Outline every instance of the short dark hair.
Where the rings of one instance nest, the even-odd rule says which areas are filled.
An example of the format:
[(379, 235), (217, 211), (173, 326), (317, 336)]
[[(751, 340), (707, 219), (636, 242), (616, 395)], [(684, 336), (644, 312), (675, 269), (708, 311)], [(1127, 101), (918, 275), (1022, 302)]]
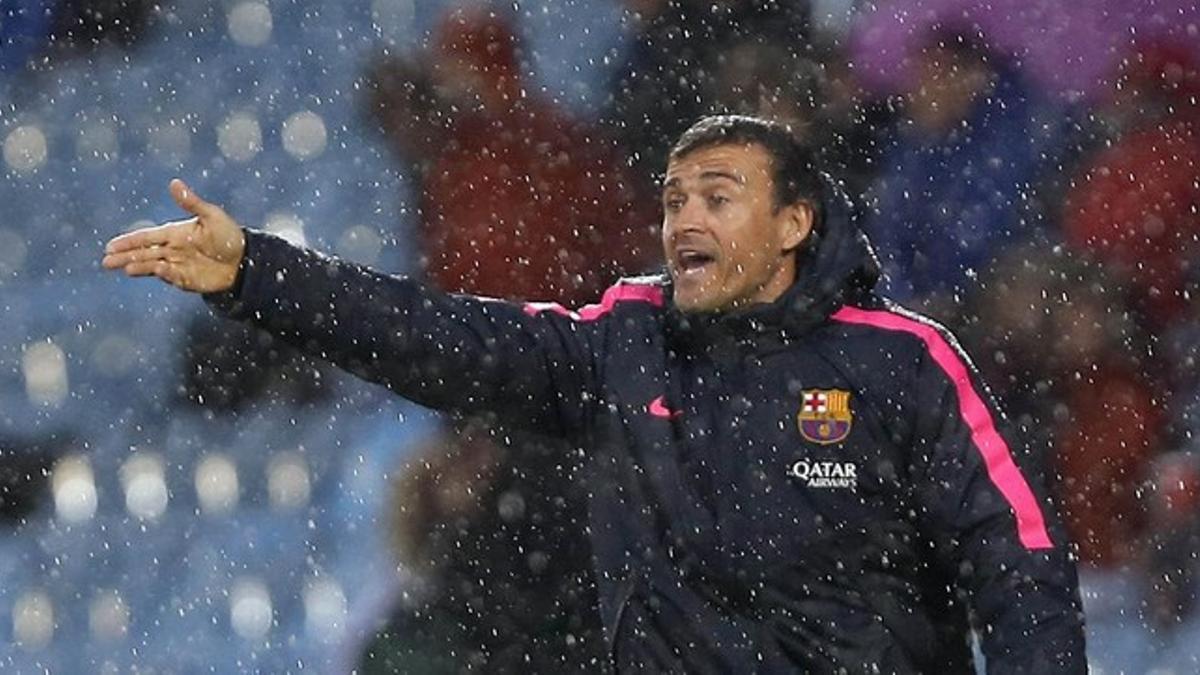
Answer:
[(826, 188), (813, 150), (796, 136), (788, 126), (774, 121), (743, 115), (714, 115), (703, 117), (682, 134), (671, 150), (669, 160), (678, 160), (701, 149), (730, 144), (757, 144), (765, 150), (771, 159), (774, 191), (774, 209), (778, 209), (802, 201), (808, 202), (813, 212), (813, 229), (818, 232), (823, 229), (825, 210)]

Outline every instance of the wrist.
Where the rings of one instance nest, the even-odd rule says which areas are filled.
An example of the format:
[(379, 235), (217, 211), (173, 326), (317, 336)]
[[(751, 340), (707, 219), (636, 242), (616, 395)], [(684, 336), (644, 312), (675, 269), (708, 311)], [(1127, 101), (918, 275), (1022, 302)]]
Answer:
[(249, 264), (249, 248), (250, 238), (246, 236), (245, 230), (239, 227), (238, 235), (241, 241), (240, 250), (240, 255), (230, 274), (231, 278), (230, 281), (223, 292), (228, 293), (235, 297), (239, 295), (243, 286)]

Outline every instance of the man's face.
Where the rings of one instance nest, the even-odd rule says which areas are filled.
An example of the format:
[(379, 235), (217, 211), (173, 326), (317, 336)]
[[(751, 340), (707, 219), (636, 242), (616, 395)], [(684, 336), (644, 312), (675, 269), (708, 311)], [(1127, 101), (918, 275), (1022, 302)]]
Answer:
[(663, 193), (664, 221), (662, 233), (665, 256), (674, 285), (674, 302), (684, 312), (724, 311), (755, 303), (772, 302), (788, 288), (795, 279), (794, 251), (808, 234), (812, 223), (812, 211), (804, 202), (775, 209), (771, 157), (759, 144), (725, 144), (697, 150), (669, 163)]

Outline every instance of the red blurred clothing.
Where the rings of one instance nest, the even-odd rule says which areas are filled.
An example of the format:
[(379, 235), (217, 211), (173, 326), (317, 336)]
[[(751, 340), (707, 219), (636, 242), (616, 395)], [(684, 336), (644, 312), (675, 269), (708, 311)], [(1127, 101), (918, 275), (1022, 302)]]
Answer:
[(1193, 120), (1176, 119), (1128, 135), (1100, 155), (1068, 196), (1064, 229), (1069, 243), (1095, 252), (1099, 258), (1126, 271), (1151, 317), (1160, 325), (1165, 324), (1187, 305), (1180, 292), (1188, 274), (1189, 251), (1196, 251), (1195, 239), (1200, 233), (1200, 217), (1195, 210), (1200, 201), (1200, 135)]
[(1139, 304), (1159, 327), (1169, 323), (1187, 304), (1181, 292), (1189, 274), (1188, 265), (1198, 249), (1195, 237), (1200, 236), (1200, 103), (1200, 74), (1187, 51), (1168, 45), (1151, 45), (1139, 53), (1127, 75), (1128, 88), (1164, 105), (1169, 112), (1163, 118), (1148, 120), (1109, 148), (1099, 153), (1077, 178), (1075, 187), (1068, 193), (1064, 210), (1064, 234), (1071, 245), (1094, 252), (1101, 260), (1124, 271), (1137, 292)]
[(1132, 551), (1144, 521), (1138, 490), (1157, 447), (1158, 431), (1165, 420), (1162, 411), (1163, 401), (1155, 399), (1154, 391), (1134, 373), (1118, 366), (1101, 365), (1088, 382), (1077, 383), (1067, 391), (1065, 400), (1070, 416), (1058, 427), (1055, 458), (1061, 478), (1060, 492), (1065, 521), (1072, 539), (1079, 547), (1081, 559), (1092, 564), (1106, 566), (1121, 563)]
[(507, 25), (492, 13), (479, 10), (453, 13), (442, 28), (436, 58), (449, 71), (467, 82), (480, 104), (473, 112), (460, 113), (445, 145), (431, 163), (423, 184), (424, 247), (430, 279), (445, 290), (528, 300), (558, 300), (577, 305), (591, 301), (620, 274), (642, 271), (658, 250), (651, 228), (655, 212), (636, 208), (631, 187), (615, 156), (595, 131), (521, 88), (515, 39)]

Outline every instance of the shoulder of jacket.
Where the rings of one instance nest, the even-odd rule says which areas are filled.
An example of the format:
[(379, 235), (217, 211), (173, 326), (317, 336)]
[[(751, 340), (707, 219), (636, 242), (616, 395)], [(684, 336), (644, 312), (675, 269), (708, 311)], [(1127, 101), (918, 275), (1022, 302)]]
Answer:
[(614, 310), (619, 305), (634, 303), (651, 308), (663, 308), (666, 303), (666, 280), (664, 275), (645, 276), (622, 278), (604, 292), (599, 303), (589, 304), (579, 309), (577, 313), (584, 320), (597, 318)]
[(598, 302), (586, 305), (575, 310), (568, 310), (558, 303), (525, 303), (525, 311), (530, 314), (537, 314), (547, 310), (577, 321), (588, 322), (597, 321), (620, 307), (634, 306), (655, 309), (663, 308), (666, 303), (666, 281), (663, 275), (637, 277), (622, 278), (606, 290)]
[(924, 352), (938, 362), (956, 360), (973, 369), (973, 364), (952, 332), (942, 324), (929, 317), (906, 308), (887, 298), (873, 298), (866, 302), (846, 304), (831, 314), (830, 321), (836, 324), (858, 326), (880, 334), (889, 334), (917, 341)]

